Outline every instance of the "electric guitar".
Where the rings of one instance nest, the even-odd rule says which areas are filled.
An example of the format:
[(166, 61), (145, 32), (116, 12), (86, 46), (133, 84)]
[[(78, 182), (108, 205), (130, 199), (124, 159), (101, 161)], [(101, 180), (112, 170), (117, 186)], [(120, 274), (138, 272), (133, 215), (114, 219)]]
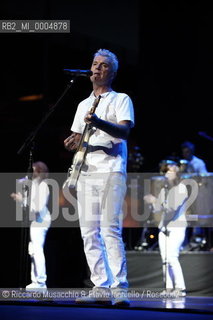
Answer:
[[(90, 137), (92, 133), (92, 128), (91, 124), (86, 124), (80, 140), (79, 145), (73, 157), (72, 163), (70, 168), (68, 170), (67, 178), (63, 185), (64, 189), (66, 185), (70, 188), (75, 188), (79, 177), (82, 166), (84, 163), (88, 147)], [(95, 111), (98, 105), (101, 98), (100, 94), (95, 100), (90, 111), (92, 115)]]

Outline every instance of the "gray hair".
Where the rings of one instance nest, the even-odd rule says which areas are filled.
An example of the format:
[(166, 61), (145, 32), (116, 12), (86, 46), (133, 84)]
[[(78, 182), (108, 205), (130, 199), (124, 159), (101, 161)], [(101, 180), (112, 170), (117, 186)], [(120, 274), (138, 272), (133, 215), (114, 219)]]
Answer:
[(118, 61), (117, 56), (113, 53), (106, 49), (99, 49), (94, 55), (94, 57), (99, 56), (103, 56), (109, 58), (111, 62), (112, 66), (114, 72), (117, 72), (118, 68)]

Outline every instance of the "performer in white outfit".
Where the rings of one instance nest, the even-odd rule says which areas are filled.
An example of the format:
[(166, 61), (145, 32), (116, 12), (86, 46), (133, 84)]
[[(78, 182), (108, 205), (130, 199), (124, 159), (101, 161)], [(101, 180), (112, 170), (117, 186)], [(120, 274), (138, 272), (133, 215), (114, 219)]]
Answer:
[(191, 173), (195, 173), (199, 175), (207, 174), (208, 173), (205, 162), (203, 160), (199, 158), (194, 155), (195, 149), (195, 145), (192, 143), (188, 141), (185, 141), (181, 146), (183, 159), (184, 157), (188, 162), (186, 169), (186, 172)]
[[(51, 218), (50, 213), (47, 206), (49, 197), (49, 189), (47, 184), (44, 179), (48, 177), (48, 169), (45, 163), (39, 161), (34, 163), (33, 164), (33, 174), (31, 187), (30, 208), (29, 213), (32, 220), (30, 227), (30, 232), (29, 253), (31, 257), (31, 283), (25, 287), (28, 289), (46, 288), (46, 278), (47, 280), (45, 258), (43, 249), (45, 243), (46, 235), (51, 223)], [(22, 203), (23, 197), (21, 193), (12, 193), (11, 196), (13, 199)]]
[[(208, 175), (208, 173), (205, 162), (201, 159), (194, 155), (195, 151), (195, 146), (192, 142), (188, 141), (186, 141), (181, 145), (182, 155), (185, 160), (186, 158), (187, 164), (186, 168), (185, 172), (186, 172), (193, 175), (202, 176)], [(206, 228), (199, 227), (197, 226), (198, 227), (188, 228), (187, 231), (187, 241), (190, 242), (186, 245), (190, 251), (193, 247), (193, 242), (197, 235), (197, 237), (201, 237), (205, 239), (207, 236)], [(183, 175), (184, 177), (184, 172)]]
[(161, 190), (157, 198), (150, 194), (144, 196), (145, 203), (152, 204), (154, 213), (162, 213), (161, 220), (159, 226), (159, 247), (163, 265), (163, 272), (165, 287), (167, 290), (171, 290), (175, 289), (179, 290), (181, 296), (185, 296), (186, 290), (182, 269), (179, 260), (179, 254), (183, 241), (184, 241), (187, 224), (185, 213), (185, 203), (188, 197), (188, 192), (185, 184), (179, 181), (178, 175), (179, 167), (174, 163), (169, 165), (165, 177), (165, 185)]
[[(91, 70), (93, 74), (90, 78), (93, 85), (93, 91), (90, 96), (79, 104), (71, 129), (74, 133), (64, 141), (65, 147), (69, 150), (74, 150), (78, 144), (86, 122), (93, 126), (93, 132), (90, 138), (86, 156), (77, 185), (78, 209), (81, 232), (84, 243), (84, 249), (89, 267), (91, 272), (91, 279), (94, 284), (94, 297), (86, 297), (76, 302), (93, 303), (101, 303), (95, 296), (95, 291), (99, 289), (107, 289), (111, 288), (113, 293), (118, 292), (124, 294), (116, 298), (114, 293), (114, 303), (119, 304), (128, 305), (127, 294), (127, 289), (128, 285), (127, 278), (126, 261), (124, 247), (122, 239), (122, 207), (126, 189), (127, 139), (130, 129), (134, 124), (134, 114), (132, 102), (128, 95), (122, 93), (118, 93), (112, 90), (111, 84), (116, 74), (118, 66), (118, 62), (116, 56), (108, 50), (100, 49), (94, 56)], [(95, 99), (101, 95), (101, 98), (94, 115), (89, 112), (89, 111)]]

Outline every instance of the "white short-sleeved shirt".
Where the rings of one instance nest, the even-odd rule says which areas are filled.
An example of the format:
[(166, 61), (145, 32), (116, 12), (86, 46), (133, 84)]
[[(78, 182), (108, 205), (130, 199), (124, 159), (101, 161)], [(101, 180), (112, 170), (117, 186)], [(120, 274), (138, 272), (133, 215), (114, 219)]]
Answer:
[(33, 179), (32, 182), (31, 194), (30, 211), (32, 213), (36, 213), (36, 221), (40, 222), (45, 221), (49, 221), (50, 219), (50, 214), (47, 206), (49, 198), (49, 188), (46, 182), (44, 181), (39, 181), (39, 179)]
[(206, 166), (204, 161), (201, 159), (195, 156), (193, 156), (191, 161), (189, 161), (187, 168), (187, 172), (192, 173), (202, 174), (206, 174), (207, 172)]
[[(126, 173), (127, 151), (127, 147), (126, 140), (116, 138), (101, 130), (93, 127), (94, 131), (89, 140), (89, 145), (86, 157), (85, 162), (82, 168), (82, 172), (95, 172), (97, 173), (114, 172)], [(132, 101), (129, 96), (123, 93), (118, 93), (114, 91), (110, 91), (101, 95), (100, 101), (96, 109), (95, 114), (103, 120), (111, 122), (116, 124), (121, 121), (126, 120), (131, 121), (131, 127), (134, 127), (134, 113)], [(96, 98), (93, 91), (90, 96), (79, 104), (71, 128), (72, 132), (83, 133), (85, 125), (84, 118), (86, 113), (90, 110), (95, 99)]]

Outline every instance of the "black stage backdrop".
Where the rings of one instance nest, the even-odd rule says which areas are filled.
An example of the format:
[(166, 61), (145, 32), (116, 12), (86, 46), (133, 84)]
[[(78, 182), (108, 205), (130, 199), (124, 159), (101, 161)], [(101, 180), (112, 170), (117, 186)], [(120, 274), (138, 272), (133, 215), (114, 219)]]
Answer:
[[(212, 95), (211, 91), (213, 67), (212, 58), (212, 8), (202, 1), (189, 1), (167, 2), (134, 0), (130, 1), (107, 1), (107, 8), (100, 11), (99, 1), (95, 0), (50, 1), (46, 0), (29, 1), (23, 0), (16, 1), (2, 0), (0, 15), (1, 19), (70, 19), (71, 32), (67, 34), (0, 34), (1, 45), (2, 49), (0, 63), (2, 79), (0, 96), (2, 171), (24, 171), (28, 168), (28, 149), (21, 156), (17, 156), (17, 151), (31, 131), (40, 121), (42, 117), (52, 106), (65, 88), (69, 79), (63, 73), (64, 68), (89, 69), (94, 52), (100, 48), (107, 48), (117, 53), (120, 63), (120, 68), (114, 86), (115, 90), (128, 93), (134, 102), (136, 117), (136, 123), (129, 140), (129, 147), (138, 145), (141, 149), (144, 160), (141, 170), (157, 172), (159, 161), (172, 155), (180, 156), (180, 144), (185, 140), (190, 140), (196, 144), (196, 154), (205, 160), (209, 171), (213, 171), (213, 142), (202, 136), (198, 132), (206, 132), (209, 136), (213, 136), (212, 125)], [(88, 79), (80, 78), (56, 111), (47, 122), (37, 137), (35, 144), (34, 158), (45, 161), (53, 172), (66, 171), (72, 156), (64, 150), (63, 141), (68, 134), (78, 102), (90, 93), (91, 87)], [(29, 100), (20, 100), (27, 96)]]
[[(135, 107), (136, 123), (129, 140), (129, 147), (140, 146), (144, 160), (140, 171), (158, 172), (158, 162), (169, 156), (180, 156), (180, 144), (185, 140), (190, 140), (196, 144), (196, 155), (205, 160), (209, 171), (213, 171), (213, 143), (198, 132), (205, 132), (212, 138), (212, 83), (213, 63), (212, 40), (213, 10), (205, 1), (171, 1), (167, 2), (131, 0), (108, 0), (106, 4), (96, 0), (39, 0), (35, 1), (19, 0), (2, 0), (0, 6), (0, 20), (11, 19), (70, 19), (71, 32), (67, 34), (0, 34), (1, 48), (0, 68), (1, 72), (1, 89), (0, 102), (1, 172), (25, 172), (28, 166), (29, 150), (18, 156), (17, 151), (29, 134), (41, 120), (42, 116), (52, 107), (65, 88), (68, 81), (63, 72), (63, 68), (72, 68), (89, 69), (94, 51), (100, 48), (106, 48), (116, 53), (120, 62), (120, 69), (114, 85), (115, 90), (125, 92), (131, 96)], [(70, 126), (78, 103), (90, 93), (91, 87), (88, 80), (82, 78), (77, 81), (72, 89), (39, 133), (35, 141), (34, 159), (46, 162), (51, 172), (65, 172), (70, 164), (72, 155), (63, 149), (63, 139), (69, 135)], [(79, 231), (71, 229), (50, 230), (45, 248), (46, 249), (50, 286), (81, 286), (84, 279), (85, 263)], [(18, 274), (20, 251), (20, 230), (7, 228), (2, 230), (0, 248), (3, 258), (1, 264), (3, 271), (0, 281), (2, 287), (18, 286)], [(205, 272), (209, 274), (207, 265), (205, 265)], [(207, 257), (200, 255), (200, 261)], [(2, 215), (8, 214), (4, 208)]]

